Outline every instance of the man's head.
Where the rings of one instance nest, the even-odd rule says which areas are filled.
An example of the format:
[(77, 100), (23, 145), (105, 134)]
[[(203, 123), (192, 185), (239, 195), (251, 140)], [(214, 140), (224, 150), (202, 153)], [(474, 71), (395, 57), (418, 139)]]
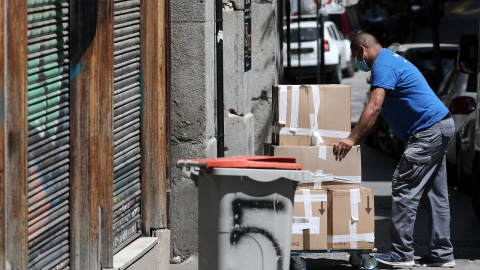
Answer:
[[(379, 52), (382, 48), (381, 44), (378, 41), (374, 36), (370, 34), (365, 32), (361, 32), (354, 37), (351, 43), (350, 48), (353, 56), (356, 60), (357, 63), (363, 62), (370, 68), (371, 68)], [(358, 63), (357, 66), (358, 68)]]

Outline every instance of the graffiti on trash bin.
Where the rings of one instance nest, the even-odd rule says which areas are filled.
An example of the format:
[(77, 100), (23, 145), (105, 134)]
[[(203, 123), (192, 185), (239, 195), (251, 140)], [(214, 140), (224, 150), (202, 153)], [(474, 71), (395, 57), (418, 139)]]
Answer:
[(277, 265), (277, 269), (283, 269), (283, 259), (282, 250), (278, 241), (272, 233), (263, 228), (244, 226), (242, 226), (242, 219), (244, 215), (244, 210), (249, 209), (254, 209), (256, 210), (261, 209), (278, 212), (281, 211), (285, 211), (285, 205), (282, 201), (274, 200), (257, 200), (235, 199), (232, 203), (232, 207), (234, 219), (232, 232), (230, 234), (230, 244), (234, 245), (239, 242), (244, 235), (249, 234), (259, 234), (267, 238), (272, 244), (276, 252), (278, 258)]

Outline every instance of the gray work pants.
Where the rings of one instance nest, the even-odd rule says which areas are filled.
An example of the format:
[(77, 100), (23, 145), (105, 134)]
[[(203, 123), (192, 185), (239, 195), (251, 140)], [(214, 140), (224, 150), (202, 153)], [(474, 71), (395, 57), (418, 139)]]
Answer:
[(414, 256), (413, 241), (413, 231), (418, 207), (420, 202), (428, 214), (428, 227), (430, 239), (429, 250), (429, 257), (433, 260), (439, 262), (453, 261), (453, 249), (450, 239), (450, 211), (447, 186), (446, 163), (445, 158), (447, 145), (454, 135), (454, 123), (452, 117), (439, 121), (428, 128), (416, 132), (405, 142), (405, 151), (393, 175), (392, 190), (392, 214), (390, 226), (390, 235), (392, 243), (391, 251), (406, 260), (413, 260)]

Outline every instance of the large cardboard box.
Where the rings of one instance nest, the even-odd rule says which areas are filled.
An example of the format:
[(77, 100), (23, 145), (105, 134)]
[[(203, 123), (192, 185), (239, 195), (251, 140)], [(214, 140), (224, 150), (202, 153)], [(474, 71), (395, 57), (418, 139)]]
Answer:
[(368, 188), (359, 188), (361, 189), (339, 190), (328, 190), (328, 248), (334, 250), (357, 249), (374, 249), (374, 197), (373, 190)]
[(293, 212), (292, 235), (292, 241), (291, 250), (327, 250), (327, 190), (296, 189), (295, 195)]
[(267, 153), (274, 156), (292, 157), (296, 158), (296, 162), (302, 164), (304, 170), (309, 170), (315, 173), (313, 177), (313, 183), (299, 183), (298, 187), (313, 189), (339, 189), (360, 188), (361, 184), (361, 156), (360, 145), (355, 145), (349, 152), (344, 159), (338, 160), (333, 153), (333, 146), (271, 146)]
[(278, 145), (291, 145), (300, 146), (323, 145), (329, 145), (337, 141), (342, 138), (346, 138), (351, 131), (351, 87), (347, 85), (275, 85), (272, 90), (273, 106), (273, 123), (275, 131), (273, 135), (273, 144)]

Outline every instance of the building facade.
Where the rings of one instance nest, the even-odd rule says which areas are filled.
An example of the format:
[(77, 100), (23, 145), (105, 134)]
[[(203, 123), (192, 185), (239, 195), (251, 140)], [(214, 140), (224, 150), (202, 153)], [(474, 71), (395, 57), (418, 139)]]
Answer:
[[(217, 156), (217, 129), (218, 125), (216, 111), (217, 101), (216, 88), (217, 72), (215, 48), (217, 41), (217, 34), (215, 28), (215, 0), (204, 1), (171, 1), (171, 19), (171, 58), (172, 126), (171, 167), (172, 175), (171, 218), (172, 246), (173, 255), (185, 258), (197, 252), (198, 244), (197, 223), (198, 219), (197, 190), (192, 180), (185, 176), (175, 165), (175, 160), (191, 158), (213, 158)], [(223, 33), (224, 131), (225, 156), (248, 155), (263, 155), (263, 143), (271, 141), (271, 86), (279, 82), (281, 67), (279, 34), (282, 27), (282, 13), (283, 1), (250, 0), (229, 1), (223, 0)], [(245, 47), (250, 42), (250, 59), (248, 59)], [(250, 67), (245, 68), (247, 62), (250, 61)]]
[(255, 0), (223, 1), (223, 37), (215, 29), (215, 0), (187, 1), (163, 0), (1, 0), (0, 64), (5, 68), (0, 72), (1, 109), (0, 150), (0, 259), (0, 269), (167, 269), (172, 255), (186, 258), (198, 251), (197, 219), (197, 191), (192, 181), (174, 166), (177, 159), (216, 157), (218, 133), (216, 82), (218, 77), (215, 50), (218, 38), (223, 38), (223, 60), (225, 149), (225, 156), (263, 154), (263, 143), (270, 140), (271, 86), (279, 81), (278, 73), (281, 68), (279, 38), (281, 2)]
[[(7, 0), (0, 3), (1, 10), (0, 63), (4, 68), (0, 74), (2, 118), (0, 136), (1, 183), (0, 188), (0, 243), (0, 269), (116, 269), (128, 266), (132, 269), (146, 259), (157, 264), (158, 270), (160, 247), (169, 246), (167, 199), (169, 152), (167, 108), (169, 94), (167, 74), (168, 2), (154, 0)], [(169, 251), (164, 260), (168, 264)]]

